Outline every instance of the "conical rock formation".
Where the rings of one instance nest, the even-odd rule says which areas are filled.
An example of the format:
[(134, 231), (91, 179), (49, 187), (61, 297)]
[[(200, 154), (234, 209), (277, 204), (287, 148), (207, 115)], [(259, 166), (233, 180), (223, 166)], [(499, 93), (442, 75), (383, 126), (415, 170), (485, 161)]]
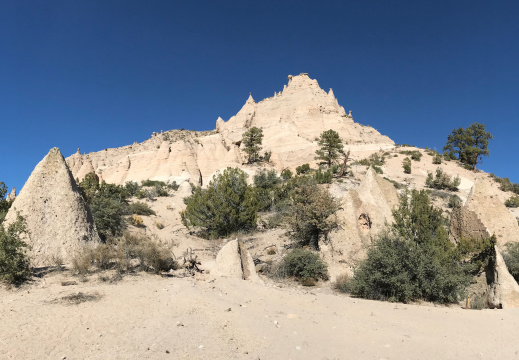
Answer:
[(256, 272), (254, 263), (252, 257), (242, 242), (235, 240), (231, 240), (218, 252), (215, 265), (211, 271), (211, 275), (242, 279), (245, 280), (249, 280), (253, 282), (262, 282)]
[(58, 148), (53, 148), (35, 168), (21, 191), (13, 203), (6, 217), (6, 225), (16, 220), (18, 214), (24, 217), (27, 225), (28, 235), (27, 241), (32, 247), (32, 254), (33, 266), (49, 265), (51, 256), (60, 256), (65, 262), (81, 244), (100, 241), (91, 215), (78, 190), (76, 183), (61, 153)]

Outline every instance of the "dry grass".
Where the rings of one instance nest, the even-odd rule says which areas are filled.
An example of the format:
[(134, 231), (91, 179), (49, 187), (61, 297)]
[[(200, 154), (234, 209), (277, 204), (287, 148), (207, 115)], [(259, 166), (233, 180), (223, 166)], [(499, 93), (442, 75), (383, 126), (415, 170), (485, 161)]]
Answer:
[(91, 294), (79, 292), (77, 293), (65, 296), (59, 299), (59, 302), (68, 304), (73, 305), (78, 305), (85, 302), (92, 301), (96, 301), (100, 299), (101, 295), (97, 293), (89, 293)]
[(145, 236), (135, 235), (126, 232), (121, 238), (112, 240), (111, 243), (101, 244), (94, 247), (85, 246), (72, 257), (72, 269), (75, 274), (82, 276), (98, 270), (116, 269), (120, 273), (136, 270), (143, 270), (149, 272), (158, 273), (178, 268), (177, 262), (171, 250), (171, 247), (159, 242), (157, 239)]

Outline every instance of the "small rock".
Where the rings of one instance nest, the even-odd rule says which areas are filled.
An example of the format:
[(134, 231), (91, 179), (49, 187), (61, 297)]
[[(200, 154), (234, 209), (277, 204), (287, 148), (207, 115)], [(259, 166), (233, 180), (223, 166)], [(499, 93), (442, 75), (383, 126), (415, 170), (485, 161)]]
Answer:
[(169, 350), (164, 351), (168, 354), (170, 353)]
[(204, 347), (204, 345), (199, 345), (198, 347), (199, 349), (203, 349)]

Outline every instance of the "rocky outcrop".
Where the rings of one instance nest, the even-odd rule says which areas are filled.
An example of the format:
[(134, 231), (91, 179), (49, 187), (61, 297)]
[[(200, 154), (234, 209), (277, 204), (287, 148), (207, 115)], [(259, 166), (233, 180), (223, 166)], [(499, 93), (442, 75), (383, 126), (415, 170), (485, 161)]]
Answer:
[(508, 242), (519, 242), (519, 228), (517, 221), (500, 200), (489, 190), (489, 185), (485, 179), (480, 178), (475, 183), (464, 206), (453, 212), (453, 219), (451, 223), (451, 239), (457, 241), (461, 236), (481, 238), (496, 235), (497, 245), (501, 248)]
[(487, 273), (487, 282), (490, 284), (487, 295), (487, 301), (490, 308), (497, 308), (501, 309), (508, 308), (515, 308), (519, 307), (519, 286), (513, 277), (509, 272), (504, 261), (499, 248), (495, 246), (495, 262), (488, 265), (490, 269)]
[(11, 193), (7, 195), (5, 200), (9, 202), (10, 201), (14, 201), (17, 195), (16, 192), (15, 188), (13, 186)]
[(58, 148), (53, 148), (35, 168), (18, 196), (13, 203), (5, 219), (6, 224), (14, 222), (18, 214), (24, 217), (28, 232), (26, 241), (32, 246), (31, 255), (34, 266), (49, 265), (53, 256), (59, 256), (65, 261), (69, 260), (70, 255), (82, 244), (99, 241), (92, 217), (79, 192), (77, 186), (67, 165)]
[(242, 279), (245, 280), (249, 280), (253, 282), (261, 282), (256, 272), (254, 263), (252, 257), (242, 242), (235, 240), (231, 240), (218, 252), (215, 265), (211, 271), (211, 275)]
[(332, 91), (326, 92), (320, 88), (316, 80), (309, 78), (307, 74), (296, 76), (289, 76), (289, 82), (281, 92), (276, 92), (274, 96), (256, 103), (251, 94), (241, 110), (227, 121), (218, 118), (215, 131), (197, 132), (174, 130), (162, 133), (154, 133), (151, 138), (142, 143), (83, 155), (79, 152), (66, 159), (75, 178), (81, 179), (88, 173), (94, 171), (101, 179), (111, 183), (122, 184), (127, 181), (140, 181), (148, 179), (183, 182), (190, 181), (195, 184), (206, 184), (215, 172), (229, 166), (233, 167), (242, 166), (246, 158), (243, 153), (241, 144), (242, 134), (253, 126), (263, 128), (263, 151), (272, 151), (271, 164), (280, 171), (285, 168), (294, 168), (304, 163), (315, 163), (316, 138), (325, 130), (333, 129), (338, 132), (345, 143), (345, 147), (354, 154), (359, 151), (375, 151), (393, 147), (395, 142), (370, 127), (354, 123), (351, 113), (346, 113), (343, 107), (339, 105)]

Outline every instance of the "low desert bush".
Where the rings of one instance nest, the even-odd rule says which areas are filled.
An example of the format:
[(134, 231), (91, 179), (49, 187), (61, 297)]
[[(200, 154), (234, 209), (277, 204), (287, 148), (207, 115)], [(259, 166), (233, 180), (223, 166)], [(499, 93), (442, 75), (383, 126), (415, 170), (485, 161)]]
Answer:
[(126, 232), (122, 237), (113, 240), (109, 243), (92, 246), (85, 246), (78, 251), (72, 258), (72, 268), (74, 273), (78, 275), (85, 275), (93, 271), (111, 269), (117, 269), (119, 273), (123, 273), (135, 270), (142, 270), (148, 272), (158, 273), (178, 268), (178, 264), (170, 248), (156, 239), (145, 236), (135, 235)]
[(418, 162), (421, 161), (422, 155), (423, 154), (419, 151), (418, 150), (410, 151), (412, 150), (408, 150), (404, 151), (400, 151), (400, 154), (404, 154), (410, 156), (411, 158), (411, 160), (418, 161)]
[(307, 163), (300, 166), (296, 167), (296, 171), (297, 175), (305, 174), (309, 173), (311, 169), (309, 164)]
[(10, 284), (18, 285), (31, 278), (30, 262), (26, 252), (29, 247), (23, 240), (22, 237), (26, 230), (25, 220), (22, 217), (18, 216), (17, 220), (5, 229), (0, 223), (0, 281)]
[(426, 187), (442, 190), (457, 191), (460, 184), (461, 180), (459, 176), (457, 176), (451, 179), (441, 168), (437, 168), (436, 171), (435, 176), (429, 171), (426, 181)]
[(133, 214), (130, 219), (130, 223), (134, 226), (139, 227), (145, 227), (142, 217), (138, 216), (140, 215)]
[(349, 293), (350, 291), (350, 286), (352, 279), (351, 275), (346, 274), (342, 274), (337, 276), (335, 283), (333, 284), (333, 288), (337, 291), (343, 293)]
[(293, 277), (299, 280), (311, 278), (316, 280), (320, 279), (324, 280), (328, 280), (328, 272), (326, 263), (321, 259), (317, 253), (301, 248), (296, 248), (285, 256), (277, 270), (279, 277)]
[(411, 174), (412, 170), (411, 160), (407, 157), (403, 159), (402, 164), (404, 171), (404, 173), (409, 174)]
[(506, 207), (515, 208), (519, 207), (519, 197), (517, 196), (513, 196), (504, 202)]
[(459, 196), (455, 195), (451, 195), (449, 198), (447, 206), (450, 208), (456, 208), (461, 206), (462, 202), (461, 198)]
[(503, 258), (508, 269), (510, 273), (514, 278), (515, 280), (519, 282), (519, 243), (506, 243), (506, 251), (503, 252)]
[(137, 202), (130, 204), (129, 208), (131, 213), (137, 215), (141, 215), (145, 216), (156, 215), (155, 211), (150, 208), (149, 205), (143, 202)]

